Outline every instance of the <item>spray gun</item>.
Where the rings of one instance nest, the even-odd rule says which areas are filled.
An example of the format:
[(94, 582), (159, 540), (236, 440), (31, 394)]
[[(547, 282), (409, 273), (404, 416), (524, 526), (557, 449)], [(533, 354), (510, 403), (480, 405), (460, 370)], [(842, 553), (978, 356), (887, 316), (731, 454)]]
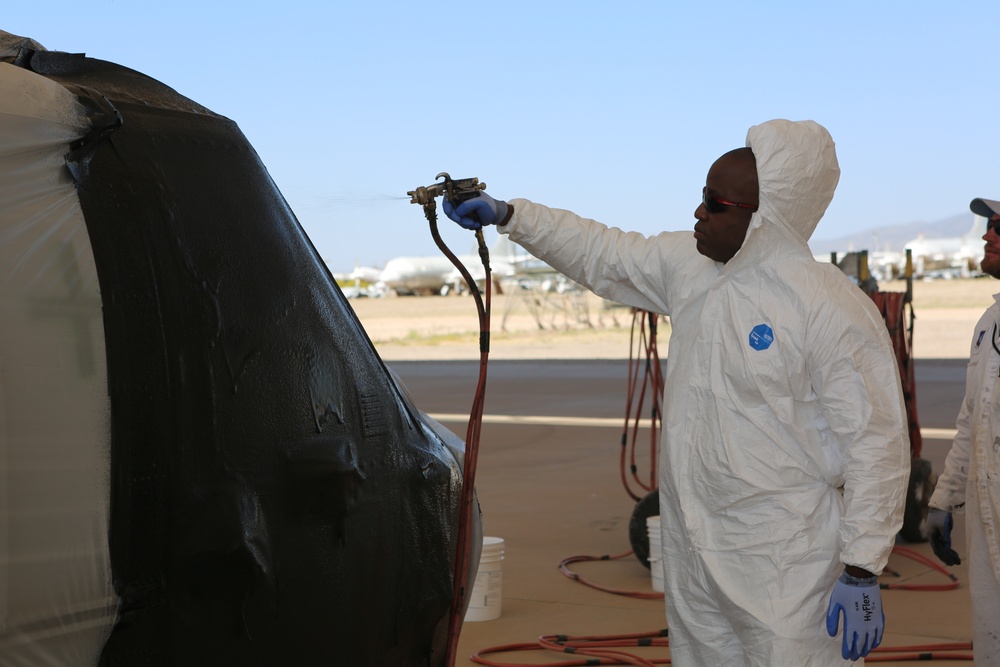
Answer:
[[(425, 215), (432, 226), (432, 233), (438, 242), (436, 228), (436, 208), (435, 197), (442, 196), (454, 205), (478, 196), (480, 191), (486, 189), (486, 183), (480, 183), (477, 177), (462, 179), (452, 179), (447, 172), (441, 172), (435, 178), (444, 181), (426, 186), (421, 186), (407, 193), (410, 197), (410, 203), (419, 204), (424, 208)], [(487, 275), (490, 274), (489, 255), (481, 227), (476, 232), (479, 254)], [(468, 283), (469, 277), (464, 273)], [(439, 241), (438, 246), (443, 246)], [(458, 267), (461, 272), (463, 267)]]
[(407, 193), (411, 198), (411, 203), (419, 204), (425, 207), (433, 203), (434, 198), (442, 195), (452, 203), (456, 204), (478, 196), (480, 190), (484, 190), (486, 186), (475, 177), (466, 179), (452, 179), (448, 173), (442, 172), (436, 176), (436, 180), (444, 178), (443, 182), (425, 186), (421, 186)]

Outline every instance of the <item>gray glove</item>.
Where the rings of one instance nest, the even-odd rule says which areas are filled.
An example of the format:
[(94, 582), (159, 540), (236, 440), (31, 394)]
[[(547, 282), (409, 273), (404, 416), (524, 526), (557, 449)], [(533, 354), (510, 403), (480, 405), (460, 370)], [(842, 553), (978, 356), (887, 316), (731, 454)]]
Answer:
[(951, 536), (953, 525), (953, 513), (930, 507), (927, 519), (927, 527), (932, 550), (941, 561), (947, 565), (952, 566), (961, 564), (961, 560), (958, 554), (952, 549)]

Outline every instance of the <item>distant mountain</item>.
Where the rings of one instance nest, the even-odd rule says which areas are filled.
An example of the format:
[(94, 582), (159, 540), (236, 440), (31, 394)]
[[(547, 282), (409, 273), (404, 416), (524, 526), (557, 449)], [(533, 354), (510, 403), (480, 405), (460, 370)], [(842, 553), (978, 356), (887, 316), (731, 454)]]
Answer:
[(809, 245), (814, 254), (824, 254), (833, 252), (842, 253), (854, 250), (883, 251), (901, 251), (906, 243), (915, 239), (922, 233), (926, 239), (936, 238), (959, 237), (968, 232), (973, 224), (973, 217), (971, 213), (963, 213), (935, 222), (916, 222), (879, 227), (834, 239), (810, 240)]

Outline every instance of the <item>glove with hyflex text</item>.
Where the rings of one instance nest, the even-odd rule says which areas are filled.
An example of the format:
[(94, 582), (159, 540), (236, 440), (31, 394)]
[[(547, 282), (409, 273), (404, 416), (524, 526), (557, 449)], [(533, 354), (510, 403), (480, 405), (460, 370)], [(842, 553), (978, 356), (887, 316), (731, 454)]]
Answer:
[(927, 530), (932, 549), (936, 556), (947, 565), (952, 566), (961, 564), (961, 560), (958, 554), (952, 549), (951, 540), (951, 534), (953, 526), (953, 513), (938, 509), (932, 508), (928, 511), (927, 522)]
[(461, 202), (455, 207), (446, 197), (443, 202), (442, 207), (447, 217), (466, 229), (477, 230), (484, 226), (496, 224), (505, 224), (510, 211), (509, 205), (504, 201), (494, 199), (484, 192), (480, 192), (477, 196)]
[(855, 577), (850, 575), (845, 571), (838, 580), (831, 595), (826, 618), (827, 633), (834, 638), (837, 634), (841, 613), (844, 619), (842, 654), (844, 659), (857, 660), (865, 656), (880, 644), (883, 637), (885, 621), (877, 576)]

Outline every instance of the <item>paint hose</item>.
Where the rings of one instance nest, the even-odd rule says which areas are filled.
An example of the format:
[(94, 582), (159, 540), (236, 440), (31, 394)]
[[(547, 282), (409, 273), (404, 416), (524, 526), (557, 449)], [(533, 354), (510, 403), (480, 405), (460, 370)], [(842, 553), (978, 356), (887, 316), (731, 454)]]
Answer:
[[(533, 665), (544, 664), (550, 667), (585, 667), (595, 665), (672, 665), (670, 657), (645, 657), (619, 650), (623, 648), (663, 649), (669, 648), (668, 628), (649, 632), (614, 635), (577, 636), (563, 635), (543, 635), (534, 642), (501, 645), (480, 650), (471, 656), (472, 662), (493, 667), (529, 667)], [(865, 659), (865, 663), (888, 662), (893, 663), (915, 661), (974, 661), (972, 642), (945, 642), (941, 643), (896, 647), (878, 646)], [(544, 652), (548, 655), (556, 654), (571, 657), (561, 661), (540, 663), (536, 661), (522, 662), (502, 661), (492, 656), (500, 654), (511, 654), (519, 652)]]
[(435, 199), (431, 196), (422, 206), (429, 224), (432, 237), (440, 250), (445, 254), (460, 273), (468, 286), (477, 306), (480, 326), (480, 370), (466, 435), (466, 447), (463, 469), (463, 479), (453, 581), (453, 596), (450, 610), (448, 639), (445, 664), (449, 667), (455, 666), (458, 642), (463, 622), (467, 583), (470, 567), (472, 521), (475, 502), (475, 475), (483, 412), (489, 352), (490, 328), (491, 286), (492, 281), (488, 249), (481, 229), (476, 231), (479, 253), (485, 272), (485, 299), (467, 269), (453, 252), (445, 244), (438, 229)]
[[(657, 345), (657, 314), (634, 308), (631, 334), (624, 424), (620, 445), (620, 476), (626, 492), (634, 501), (639, 501), (646, 495), (656, 490), (658, 477), (657, 458), (658, 435), (662, 420), (661, 403), (663, 394), (664, 380)], [(648, 480), (639, 477), (636, 453), (642, 415), (646, 402), (647, 390), (650, 398), (650, 422), (648, 465)]]

